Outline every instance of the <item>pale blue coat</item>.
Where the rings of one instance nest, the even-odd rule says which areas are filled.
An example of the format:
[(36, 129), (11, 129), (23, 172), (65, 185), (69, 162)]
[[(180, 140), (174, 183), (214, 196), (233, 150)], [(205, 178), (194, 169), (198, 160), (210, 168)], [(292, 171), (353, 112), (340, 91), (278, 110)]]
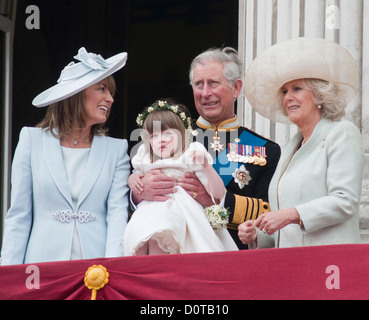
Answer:
[(85, 170), (84, 180), (76, 208), (74, 208), (63, 159), (60, 140), (40, 128), (32, 128), (24, 127), (21, 132), (18, 145), (14, 157), (12, 169), (12, 186), (11, 205), (5, 220), (3, 243), (1, 255), (3, 265), (66, 260), (70, 259), (73, 232), (74, 220), (78, 229), (83, 257), (85, 259), (123, 256), (123, 241), (128, 215), (128, 193), (127, 180), (130, 173), (129, 158), (127, 152), (128, 145), (126, 140), (116, 139), (103, 136), (94, 136)]

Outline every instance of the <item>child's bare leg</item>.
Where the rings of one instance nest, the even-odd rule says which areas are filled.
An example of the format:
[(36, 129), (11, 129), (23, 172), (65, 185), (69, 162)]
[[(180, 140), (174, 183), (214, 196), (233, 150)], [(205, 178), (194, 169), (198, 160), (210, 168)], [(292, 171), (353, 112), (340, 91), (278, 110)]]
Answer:
[(149, 255), (157, 255), (170, 254), (166, 251), (165, 251), (159, 247), (158, 242), (155, 240), (150, 239), (149, 242), (148, 247), (149, 245)]

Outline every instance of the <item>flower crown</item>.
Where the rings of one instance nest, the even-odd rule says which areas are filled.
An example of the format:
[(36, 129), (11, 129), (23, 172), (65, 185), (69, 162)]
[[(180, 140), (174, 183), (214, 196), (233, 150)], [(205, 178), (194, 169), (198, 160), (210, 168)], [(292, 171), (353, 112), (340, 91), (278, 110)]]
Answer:
[(191, 118), (186, 116), (186, 113), (180, 110), (179, 109), (178, 105), (173, 106), (169, 105), (167, 101), (162, 101), (160, 100), (156, 103), (154, 103), (142, 113), (137, 116), (136, 122), (139, 128), (143, 128), (143, 125), (149, 114), (153, 112), (154, 111), (159, 111), (168, 110), (173, 112), (178, 115), (183, 122), (186, 129), (191, 129)]

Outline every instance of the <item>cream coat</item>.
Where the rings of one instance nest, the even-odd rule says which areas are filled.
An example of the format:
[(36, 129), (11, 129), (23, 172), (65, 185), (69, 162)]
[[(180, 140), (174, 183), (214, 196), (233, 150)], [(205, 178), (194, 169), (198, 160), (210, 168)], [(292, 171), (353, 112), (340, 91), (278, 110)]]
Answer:
[(298, 149), (302, 140), (302, 136), (300, 132), (295, 135), (282, 154), (281, 158), (269, 188), (269, 198), (272, 211), (295, 207), (299, 213), (304, 225), (304, 231), (297, 225), (288, 225), (275, 235), (275, 246), (280, 247), (305, 246), (356, 243), (360, 242), (359, 229), (359, 210), (362, 182), (364, 158), (361, 135), (357, 127), (350, 122), (346, 121), (333, 122), (323, 118), (316, 127), (311, 137), (304, 146)]

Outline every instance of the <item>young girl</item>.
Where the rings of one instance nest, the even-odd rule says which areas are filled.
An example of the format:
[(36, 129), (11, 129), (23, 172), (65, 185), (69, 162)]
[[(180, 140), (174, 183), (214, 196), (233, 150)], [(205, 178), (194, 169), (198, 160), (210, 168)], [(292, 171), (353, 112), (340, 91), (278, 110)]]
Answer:
[[(171, 195), (171, 199), (163, 202), (147, 201), (142, 201), (133, 215), (126, 228), (124, 244), (124, 251), (126, 256), (137, 255), (179, 253), (212, 252), (230, 250), (238, 250), (226, 228), (215, 232), (204, 214), (204, 208), (181, 187), (177, 186), (177, 192)], [(140, 192), (143, 187), (140, 177), (146, 172), (153, 169), (161, 169), (166, 175), (177, 178), (182, 177), (185, 172), (194, 172), (215, 201), (224, 198), (225, 188), (222, 180), (211, 165), (213, 161), (203, 145), (197, 142), (189, 143), (190, 120), (187, 109), (183, 106), (165, 101), (157, 101), (138, 116), (137, 121), (139, 127), (143, 127), (143, 143), (132, 160), (134, 171), (127, 182), (133, 192)]]

